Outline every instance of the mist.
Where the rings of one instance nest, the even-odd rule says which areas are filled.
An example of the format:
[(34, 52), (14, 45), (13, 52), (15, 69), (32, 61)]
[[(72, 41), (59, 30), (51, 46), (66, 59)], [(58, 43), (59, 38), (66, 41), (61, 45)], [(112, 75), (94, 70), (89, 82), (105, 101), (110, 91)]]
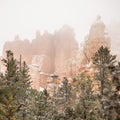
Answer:
[(53, 33), (64, 25), (66, 24), (70, 26), (74, 29), (75, 33), (76, 40), (80, 42), (84, 40), (84, 38), (89, 32), (90, 27), (93, 22), (96, 18), (97, 15), (101, 15), (102, 19), (106, 25), (110, 25), (115, 23), (116, 21), (120, 23), (120, 14), (118, 14), (118, 12), (120, 8), (120, 1), (118, 0), (66, 0), (13, 0), (7, 1), (9, 0), (3, 0), (5, 1), (0, 0), (0, 19), (1, 17), (0, 24), (0, 50), (2, 54), (2, 51), (3, 45), (6, 41), (10, 40), (8, 41), (14, 40), (15, 35), (19, 35), (21, 39), (29, 39), (31, 42), (35, 35), (36, 30), (40, 30), (42, 34), (46, 30), (51, 33)]

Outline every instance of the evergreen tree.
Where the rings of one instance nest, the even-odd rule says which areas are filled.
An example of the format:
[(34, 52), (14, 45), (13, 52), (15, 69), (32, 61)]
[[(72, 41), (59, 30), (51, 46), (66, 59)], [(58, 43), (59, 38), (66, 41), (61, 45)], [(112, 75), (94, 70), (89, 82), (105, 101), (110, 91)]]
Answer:
[(31, 88), (30, 85), (31, 81), (30, 83), (30, 79), (29, 70), (26, 63), (24, 62), (22, 63), (20, 63), (19, 70), (19, 80), (18, 87), (19, 91), (17, 95), (17, 100), (18, 104), (21, 104), (20, 110), (18, 116), (18, 117), (21, 116), (21, 118), (25, 118), (26, 117), (27, 118), (28, 111), (29, 107), (27, 106), (28, 98), (29, 93)]
[(53, 112), (52, 111), (53, 107), (51, 101), (50, 103), (50, 98), (48, 93), (47, 90), (40, 91), (40, 92), (36, 90), (32, 89), (29, 91), (29, 95), (28, 96), (26, 105), (28, 106), (27, 109), (28, 114), (27, 114), (26, 118), (30, 120), (47, 120), (52, 119)]
[(114, 88), (111, 95), (110, 96), (111, 104), (110, 109), (112, 113), (112, 118), (115, 120), (119, 120), (120, 118), (120, 61), (117, 65), (113, 66), (114, 65), (110, 66), (109, 65), (110, 72), (111, 70), (112, 78), (113, 88)]
[[(14, 57), (13, 53), (10, 51), (5, 52), (7, 53), (6, 59), (4, 59), (2, 60), (6, 68), (5, 74), (1, 73), (0, 78), (0, 85), (1, 83), (0, 92), (0, 119), (3, 120), (14, 120), (18, 119), (19, 120), (18, 115), (19, 112), (24, 103), (21, 102), (22, 99), (22, 101), (26, 100), (24, 99), (23, 98), (26, 93), (26, 91), (25, 89), (29, 87), (25, 85), (29, 85), (29, 81), (28, 72), (26, 68), (27, 67), (23, 65), (23, 70), (21, 71), (18, 65), (18, 62)], [(23, 87), (24, 85), (24, 89)]]
[(0, 113), (2, 117), (1, 119), (3, 119), (14, 120), (15, 118), (15, 114), (17, 111), (19, 107), (19, 105), (18, 105), (16, 100), (16, 96), (19, 90), (18, 89), (16, 85), (17, 83), (18, 85), (18, 78), (19, 80), (18, 73), (17, 61), (14, 59), (13, 54), (11, 51), (7, 51), (7, 59), (3, 59), (4, 65), (6, 66), (6, 70), (5, 75), (1, 74), (0, 79), (0, 80), (2, 83), (1, 89), (0, 90), (1, 94), (0, 98), (1, 96), (0, 101), (0, 109), (1, 107), (0, 111), (1, 111)]
[(58, 91), (57, 95), (57, 99), (56, 100), (58, 104), (62, 105), (63, 109), (67, 107), (69, 104), (70, 106), (72, 95), (72, 90), (71, 92), (72, 88), (72, 86), (71, 86), (69, 82), (68, 84), (68, 80), (65, 76), (62, 82), (61, 86)]
[(110, 50), (106, 47), (104, 47), (102, 46), (95, 54), (95, 56), (93, 58), (93, 64), (94, 64), (96, 68), (96, 72), (95, 79), (98, 80), (99, 86), (99, 92), (100, 90), (99, 95), (100, 106), (99, 110), (101, 117), (104, 120), (113, 120), (111, 115), (110, 106), (111, 102), (110, 101), (110, 95), (112, 92), (112, 85), (111, 76), (109, 68), (109, 66), (114, 66), (115, 62), (116, 62), (115, 59), (117, 57), (110, 54)]
[(82, 74), (76, 76), (75, 79), (75, 81), (74, 86), (76, 90), (75, 89), (76, 93), (76, 97), (75, 112), (76, 118), (86, 120), (98, 120), (99, 118), (98, 119), (97, 114), (95, 110), (96, 103), (95, 98), (96, 98), (94, 94), (92, 81), (91, 78), (84, 73), (80, 73)]

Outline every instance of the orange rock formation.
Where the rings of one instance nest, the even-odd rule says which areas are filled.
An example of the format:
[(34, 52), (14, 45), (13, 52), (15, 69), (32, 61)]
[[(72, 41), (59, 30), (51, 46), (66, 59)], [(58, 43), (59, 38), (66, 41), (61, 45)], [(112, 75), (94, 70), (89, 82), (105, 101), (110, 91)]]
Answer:
[[(45, 73), (50, 74), (56, 73), (59, 75), (63, 72), (65, 64), (65, 60), (66, 61), (72, 57), (76, 55), (75, 54), (78, 49), (78, 44), (76, 40), (75, 41), (75, 36), (74, 32), (72, 28), (66, 25), (64, 27), (54, 33), (53, 35), (47, 32), (45, 32), (42, 36), (38, 30), (36, 33), (36, 38), (32, 40), (31, 44), (28, 40), (21, 41), (23, 40), (20, 40), (19, 36), (16, 36), (14, 41), (8, 42), (5, 43), (3, 53), (5, 56), (5, 51), (8, 50), (12, 50), (16, 58), (19, 59), (21, 53), (22, 57), (22, 60), (25, 60), (31, 67), (30, 72), (32, 76), (33, 80), (33, 84), (32, 84), (34, 88), (39, 89), (39, 86), (45, 87), (46, 85), (46, 78), (49, 76), (44, 75), (40, 75), (38, 71), (41, 71)], [(36, 65), (36, 69), (35, 67)], [(31, 64), (33, 65), (30, 65)]]
[[(41, 35), (39, 31), (36, 32), (36, 36), (35, 39), (33, 39), (31, 43), (27, 40), (22, 41), (17, 35), (17, 38), (16, 36), (14, 41), (10, 42), (6, 42), (4, 46), (4, 50), (3, 54), (5, 55), (5, 51), (8, 50), (12, 50), (14, 53), (16, 58), (19, 59), (21, 53), (22, 59), (26, 61), (30, 66), (30, 72), (32, 79), (32, 85), (35, 89), (39, 90), (40, 86), (45, 88), (48, 86), (47, 83), (47, 79), (50, 75), (54, 73), (61, 77), (66, 77), (64, 76), (70, 77), (74, 76), (74, 75), (79, 73), (84, 70), (91, 65), (91, 59), (95, 53), (102, 45), (105, 46), (110, 47), (110, 39), (107, 35), (106, 29), (104, 24), (101, 20), (101, 16), (98, 16), (97, 19), (92, 25), (90, 29), (89, 34), (86, 38), (86, 39), (83, 45), (83, 48), (80, 52), (79, 50), (77, 41), (75, 39), (75, 34), (72, 28), (66, 25), (62, 28), (53, 34), (46, 32), (42, 35)], [(43, 72), (42, 73), (42, 74), (39, 73)], [(91, 68), (90, 71), (92, 70)]]
[(110, 38), (108, 37), (104, 23), (102, 21), (100, 16), (98, 16), (96, 20), (92, 25), (90, 29), (89, 34), (86, 38), (83, 48), (83, 54), (82, 63), (80, 64), (84, 65), (90, 62), (92, 57), (93, 57), (95, 53), (101, 46), (105, 46), (110, 47)]

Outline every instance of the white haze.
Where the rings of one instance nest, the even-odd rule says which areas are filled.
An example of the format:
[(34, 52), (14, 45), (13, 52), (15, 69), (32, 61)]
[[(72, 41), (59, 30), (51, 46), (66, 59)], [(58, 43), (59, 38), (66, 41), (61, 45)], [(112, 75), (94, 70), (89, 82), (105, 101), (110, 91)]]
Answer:
[(46, 30), (47, 30), (51, 33), (53, 33), (56, 29), (60, 29), (64, 24), (67, 24), (74, 28), (76, 34), (76, 38), (79, 42), (80, 41), (84, 40), (85, 35), (87, 35), (89, 31), (89, 29), (91, 25), (96, 18), (97, 15), (101, 15), (104, 22), (107, 25), (112, 23), (115, 21), (120, 22), (120, 13), (119, 15), (120, 7), (120, 0), (0, 0), (0, 52), (2, 49), (3, 45), (5, 41), (9, 40), (13, 40), (15, 35), (19, 34), (20, 38), (23, 39), (27, 38), (30, 40), (34, 38), (35, 36), (35, 31), (39, 29), (42, 33)]

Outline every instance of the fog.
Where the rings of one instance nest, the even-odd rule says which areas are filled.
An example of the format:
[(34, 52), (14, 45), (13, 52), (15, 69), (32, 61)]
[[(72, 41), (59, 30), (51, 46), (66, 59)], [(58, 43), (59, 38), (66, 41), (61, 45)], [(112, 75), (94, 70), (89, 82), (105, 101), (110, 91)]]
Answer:
[(110, 26), (112, 22), (112, 25), (117, 22), (118, 24), (120, 21), (120, 16), (119, 12), (120, 6), (120, 0), (0, 0), (0, 53), (2, 50), (2, 48), (5, 41), (12, 40), (14, 39), (15, 35), (19, 34), (20, 38), (23, 39), (28, 38), (26, 39), (32, 40), (35, 36), (35, 34), (36, 30), (40, 30), (42, 34), (46, 29), (49, 33), (54, 33), (54, 31), (60, 28), (65, 24), (67, 24), (71, 26), (74, 30), (76, 35), (76, 40), (80, 41), (84, 40), (84, 37), (88, 34), (90, 26), (94, 21), (95, 20), (97, 15), (101, 15), (102, 19), (107, 26)]

